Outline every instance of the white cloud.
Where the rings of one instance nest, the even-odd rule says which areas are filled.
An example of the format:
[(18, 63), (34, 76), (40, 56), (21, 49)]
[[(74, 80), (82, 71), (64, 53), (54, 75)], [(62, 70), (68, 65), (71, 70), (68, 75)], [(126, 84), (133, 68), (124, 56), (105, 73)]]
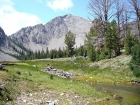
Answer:
[(72, 0), (51, 0), (47, 1), (47, 6), (53, 9), (54, 11), (61, 10), (63, 11), (68, 9), (69, 8), (73, 7), (73, 3)]
[(14, 3), (9, 0), (0, 0), (0, 8), (8, 5), (14, 5)]
[(22, 12), (19, 12), (17, 11), (12, 7), (13, 3), (9, 0), (0, 0), (1, 4), (0, 5), (0, 25), (4, 30), (7, 35), (10, 35), (16, 32), (22, 28), (24, 27), (31, 26), (41, 23), (41, 20), (35, 15)]

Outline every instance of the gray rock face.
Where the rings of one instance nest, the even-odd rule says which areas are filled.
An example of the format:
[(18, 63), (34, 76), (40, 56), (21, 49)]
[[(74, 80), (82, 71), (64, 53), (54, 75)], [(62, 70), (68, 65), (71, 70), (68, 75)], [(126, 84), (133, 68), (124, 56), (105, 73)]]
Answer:
[(6, 36), (4, 31), (0, 26), (0, 46), (4, 46), (4, 45), (6, 41), (7, 36)]
[(14, 47), (15, 48), (19, 50), (22, 50), (8, 38), (7, 35), (6, 36), (4, 31), (0, 26), (0, 61), (13, 61), (17, 60), (13, 57), (9, 55), (8, 56), (8, 52), (10, 54), (19, 54), (15, 51)]
[(76, 46), (79, 46), (83, 44), (84, 43), (85, 33), (88, 33), (90, 29), (91, 25), (90, 21), (87, 20), (79, 17), (68, 14), (69, 15), (61, 16), (57, 17), (53, 19), (44, 25), (42, 24), (35, 25), (37, 26), (23, 28), (14, 34), (11, 35), (10, 38), (15, 41), (21, 43), (27, 48), (29, 48), (34, 51), (36, 50), (40, 50), (44, 49), (44, 50), (48, 47), (50, 49), (54, 49), (54, 48), (58, 49), (59, 47), (61, 48), (65, 47), (64, 38), (68, 31), (72, 31), (75, 35), (76, 33)]

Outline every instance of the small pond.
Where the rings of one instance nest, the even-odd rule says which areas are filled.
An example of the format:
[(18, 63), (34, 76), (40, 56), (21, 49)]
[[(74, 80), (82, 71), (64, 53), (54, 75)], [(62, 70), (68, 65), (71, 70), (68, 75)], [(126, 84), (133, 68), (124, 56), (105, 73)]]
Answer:
[(136, 105), (140, 105), (140, 86), (124, 85), (116, 84), (118, 85), (110, 84), (100, 83), (96, 83), (92, 85), (94, 88), (100, 91), (106, 92), (105, 91), (114, 97), (116, 96), (115, 100), (116, 98), (120, 103), (128, 105), (134, 105), (132, 104)]

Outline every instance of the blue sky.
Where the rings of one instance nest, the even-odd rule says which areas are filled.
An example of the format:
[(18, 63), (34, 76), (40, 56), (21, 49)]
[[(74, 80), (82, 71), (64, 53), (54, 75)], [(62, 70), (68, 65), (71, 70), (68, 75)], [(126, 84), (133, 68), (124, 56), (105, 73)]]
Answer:
[(0, 25), (4, 30), (7, 35), (10, 35), (16, 32), (23, 27), (32, 26), (42, 23), (44, 24), (48, 22), (52, 19), (58, 16), (62, 16), (66, 14), (73, 14), (73, 15), (82, 17), (86, 19), (91, 15), (88, 14), (88, 10), (87, 6), (90, 0), (0, 0)]

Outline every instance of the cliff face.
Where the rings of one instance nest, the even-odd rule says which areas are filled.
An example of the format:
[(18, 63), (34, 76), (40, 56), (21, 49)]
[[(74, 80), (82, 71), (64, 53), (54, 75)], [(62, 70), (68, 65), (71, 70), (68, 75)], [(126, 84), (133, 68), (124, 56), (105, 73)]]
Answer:
[(50, 49), (54, 49), (54, 48), (58, 49), (59, 47), (61, 48), (65, 47), (64, 40), (65, 36), (69, 30), (70, 31), (73, 32), (76, 36), (76, 46), (78, 46), (83, 45), (85, 37), (85, 33), (88, 33), (90, 29), (91, 25), (91, 22), (87, 20), (80, 17), (74, 16), (70, 14), (64, 16), (60, 16), (53, 19), (44, 25), (42, 24), (35, 25), (37, 26), (23, 28), (14, 34), (10, 36), (11, 39), (19, 43), (22, 43), (25, 47), (30, 49), (34, 51), (36, 50), (40, 50), (44, 49), (44, 50), (48, 47)]
[(4, 30), (0, 27), (0, 47), (5, 45), (7, 37), (5, 34)]
[(15, 61), (16, 59), (8, 54), (17, 54), (16, 50), (15, 52), (12, 46), (15, 46), (17, 48), (19, 47), (15, 45), (7, 36), (7, 34), (6, 36), (4, 31), (0, 26), (0, 61)]

